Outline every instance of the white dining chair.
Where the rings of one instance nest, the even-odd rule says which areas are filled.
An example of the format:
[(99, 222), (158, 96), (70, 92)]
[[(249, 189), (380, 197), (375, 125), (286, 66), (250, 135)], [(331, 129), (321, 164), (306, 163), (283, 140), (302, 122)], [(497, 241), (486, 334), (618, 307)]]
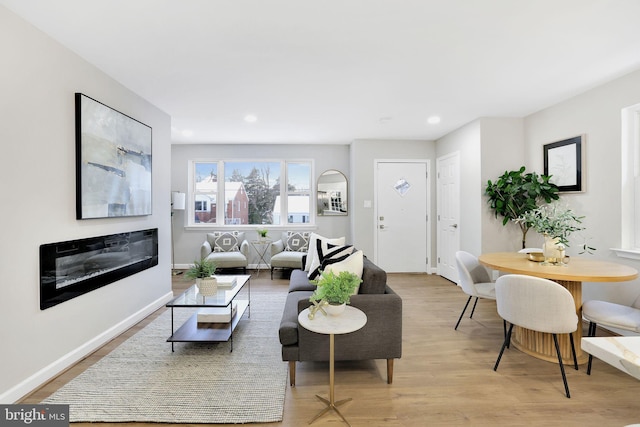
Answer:
[[(598, 300), (589, 300), (583, 303), (582, 310), (582, 314), (585, 319), (589, 321), (588, 336), (594, 338), (597, 325), (609, 327), (629, 331), (636, 333), (640, 333), (640, 296), (638, 296), (634, 302), (629, 306), (627, 305)], [(589, 355), (587, 374), (590, 375), (591, 371), (593, 355)]]
[[(466, 251), (457, 251), (455, 255), (458, 274), (458, 285), (462, 288), (463, 292), (469, 296), (461, 314), (454, 328), (456, 330), (472, 298), (476, 298), (469, 318), (472, 318), (479, 298), (483, 298), (491, 300), (495, 300), (495, 283), (491, 281), (489, 274), (485, 267), (480, 264), (476, 256)], [(505, 326), (505, 335), (506, 333), (506, 324)]]
[(578, 318), (573, 297), (569, 291), (558, 283), (546, 279), (524, 275), (508, 274), (498, 278), (495, 287), (498, 315), (511, 324), (495, 364), (494, 371), (497, 369), (505, 348), (510, 340), (514, 324), (529, 330), (552, 334), (567, 398), (570, 398), (570, 394), (558, 341), (557, 334), (569, 334), (575, 370), (578, 366), (573, 337), (572, 333), (577, 330)]

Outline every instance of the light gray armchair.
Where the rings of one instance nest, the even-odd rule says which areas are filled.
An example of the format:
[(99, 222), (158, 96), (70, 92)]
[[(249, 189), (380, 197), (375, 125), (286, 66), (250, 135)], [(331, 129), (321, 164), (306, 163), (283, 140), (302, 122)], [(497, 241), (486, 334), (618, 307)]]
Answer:
[(285, 231), (279, 240), (273, 242), (270, 247), (271, 255), (270, 263), (271, 269), (271, 279), (273, 279), (273, 272), (275, 268), (288, 269), (304, 269), (304, 263), (308, 250), (309, 236), (310, 232)]
[(218, 269), (242, 268), (245, 274), (248, 263), (249, 253), (249, 243), (246, 241), (244, 232), (232, 231), (226, 232), (220, 232), (208, 233), (205, 240), (201, 246), (200, 253), (202, 259), (206, 259), (214, 261)]

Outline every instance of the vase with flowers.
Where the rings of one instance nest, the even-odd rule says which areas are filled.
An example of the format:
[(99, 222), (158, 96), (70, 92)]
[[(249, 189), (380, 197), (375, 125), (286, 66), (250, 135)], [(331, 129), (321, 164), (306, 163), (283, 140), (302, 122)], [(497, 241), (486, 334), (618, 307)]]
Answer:
[[(543, 205), (524, 213), (515, 221), (525, 223), (536, 231), (544, 236), (545, 240), (543, 247), (543, 251), (545, 259), (544, 264), (562, 265), (565, 255), (565, 250), (569, 245), (569, 237), (572, 233), (583, 230), (582, 221), (585, 216), (580, 216), (567, 207), (561, 206), (557, 203), (551, 203), (553, 204)], [(583, 251), (590, 251), (595, 249), (583, 244)]]

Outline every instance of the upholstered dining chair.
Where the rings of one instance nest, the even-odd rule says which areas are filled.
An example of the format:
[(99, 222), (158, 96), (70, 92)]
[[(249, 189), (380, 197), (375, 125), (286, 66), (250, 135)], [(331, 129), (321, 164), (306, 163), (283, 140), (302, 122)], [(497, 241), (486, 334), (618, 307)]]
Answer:
[[(588, 337), (594, 337), (596, 332), (597, 325), (606, 326), (622, 330), (640, 333), (640, 296), (638, 296), (634, 302), (629, 306), (605, 301), (595, 300), (589, 300), (583, 303), (582, 310), (583, 317), (590, 322), (588, 332)], [(593, 355), (589, 355), (587, 374), (590, 375), (591, 371)]]
[(572, 333), (577, 330), (578, 318), (573, 297), (569, 291), (558, 283), (546, 279), (523, 275), (509, 274), (498, 278), (495, 285), (496, 298), (498, 314), (506, 321), (510, 323), (510, 327), (495, 364), (494, 371), (496, 371), (504, 351), (510, 339), (514, 325), (535, 331), (552, 334), (567, 398), (571, 398), (558, 341), (557, 334), (569, 334), (575, 370), (578, 366), (573, 337)]
[[(471, 313), (469, 317), (472, 318), (479, 298), (495, 300), (495, 285), (491, 280), (488, 272), (485, 267), (480, 264), (476, 256), (466, 251), (457, 251), (455, 255), (458, 275), (458, 285), (462, 288), (463, 292), (469, 296), (461, 314), (454, 328), (456, 331), (462, 318), (467, 309), (471, 299), (475, 297), (475, 301)], [(506, 333), (506, 324), (505, 326), (505, 335)]]

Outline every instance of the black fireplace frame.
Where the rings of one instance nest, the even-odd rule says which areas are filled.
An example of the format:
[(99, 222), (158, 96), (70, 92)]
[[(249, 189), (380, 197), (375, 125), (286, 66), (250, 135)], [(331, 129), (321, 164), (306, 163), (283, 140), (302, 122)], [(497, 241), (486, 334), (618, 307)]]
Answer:
[(40, 245), (40, 309), (44, 310), (152, 267), (158, 265), (158, 228), (134, 231), (68, 241), (44, 244)]

